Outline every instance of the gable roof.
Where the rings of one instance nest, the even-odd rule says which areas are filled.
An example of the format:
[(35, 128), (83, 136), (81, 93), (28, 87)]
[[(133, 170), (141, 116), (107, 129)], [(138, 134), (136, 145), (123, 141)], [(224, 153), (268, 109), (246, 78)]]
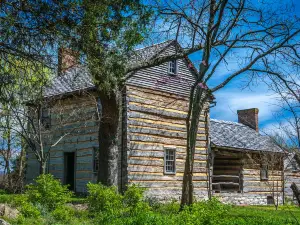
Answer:
[(88, 89), (93, 88), (95, 88), (95, 85), (91, 76), (86, 67), (73, 67), (65, 72), (63, 75), (58, 76), (53, 79), (51, 84), (49, 87), (45, 88), (45, 92), (44, 97), (49, 97), (58, 95), (71, 93), (76, 91)]
[(218, 120), (214, 119), (210, 119), (210, 135), (212, 144), (217, 147), (228, 148), (235, 148), (233, 149), (248, 151), (246, 150), (256, 151), (283, 152), (283, 150), (274, 143), (270, 137), (261, 135), (253, 129), (243, 124), (229, 121)]
[[(63, 74), (54, 78), (50, 86), (45, 89), (44, 97), (50, 97), (65, 94), (71, 93), (77, 91), (96, 88), (92, 77), (87, 68), (83, 66), (76, 66), (68, 70)], [(130, 57), (128, 61), (131, 63), (137, 63), (140, 61), (146, 61), (151, 59), (155, 57), (173, 43), (175, 43), (175, 40), (169, 40), (164, 42), (157, 44), (152, 45), (147, 47), (135, 50), (133, 54)]]
[(164, 42), (141, 48), (135, 50), (131, 56), (129, 58), (129, 64), (134, 64), (138, 63), (142, 61), (143, 62), (150, 60), (154, 58), (158, 55), (173, 43), (177, 42), (174, 40), (169, 40)]

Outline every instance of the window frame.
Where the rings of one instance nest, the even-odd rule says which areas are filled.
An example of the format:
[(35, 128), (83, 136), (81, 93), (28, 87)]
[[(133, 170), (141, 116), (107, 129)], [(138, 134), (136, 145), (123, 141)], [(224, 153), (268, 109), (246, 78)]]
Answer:
[[(268, 181), (269, 179), (269, 172), (268, 165), (266, 164), (262, 164), (260, 170), (260, 180), (263, 181)], [(266, 177), (264, 177), (262, 176), (263, 172), (264, 170), (266, 174)]]
[[(177, 60), (172, 60), (168, 62), (168, 74), (173, 75), (179, 74), (178, 73), (178, 64)], [(174, 63), (175, 64), (174, 67), (175, 72), (173, 72), (169, 69), (171, 69), (171, 65)], [(173, 66), (172, 67), (173, 69)]]
[[(176, 148), (169, 147), (165, 147), (164, 150), (164, 174), (171, 175), (175, 175), (176, 173)], [(167, 152), (170, 152), (168, 151), (173, 151), (174, 153), (174, 160), (167, 160)], [(173, 162), (173, 171), (167, 171), (167, 161), (169, 161)]]
[[(93, 173), (98, 173), (99, 169), (99, 153), (98, 149), (95, 147), (93, 147)], [(95, 157), (98, 155), (98, 158)], [(98, 153), (96, 152), (98, 151)]]

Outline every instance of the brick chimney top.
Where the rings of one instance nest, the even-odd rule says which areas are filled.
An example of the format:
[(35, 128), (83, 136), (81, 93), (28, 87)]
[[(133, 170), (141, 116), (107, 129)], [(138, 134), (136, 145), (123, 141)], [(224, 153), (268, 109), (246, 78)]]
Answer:
[(237, 110), (238, 118), (238, 122), (248, 126), (258, 132), (259, 130), (258, 120), (258, 116), (259, 110), (256, 108), (250, 108), (252, 109)]
[(58, 73), (59, 75), (63, 73), (69, 69), (79, 64), (79, 53), (71, 49), (61, 47), (60, 49), (59, 47), (58, 58)]

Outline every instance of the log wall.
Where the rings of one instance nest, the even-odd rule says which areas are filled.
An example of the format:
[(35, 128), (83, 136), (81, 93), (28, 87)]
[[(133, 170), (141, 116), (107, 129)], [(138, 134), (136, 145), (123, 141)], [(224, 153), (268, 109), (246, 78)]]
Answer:
[(294, 157), (294, 154), (292, 153), (285, 158), (284, 167), (285, 171), (284, 182), (285, 200), (288, 202), (292, 202), (296, 204), (297, 204), (296, 197), (295, 197), (291, 188), (291, 184), (294, 183), (296, 184), (299, 189), (300, 187), (300, 167)]
[[(169, 199), (179, 199), (181, 194), (182, 180), (184, 169), (186, 138), (185, 118), (187, 114), (188, 104), (187, 99), (174, 94), (143, 88), (128, 85), (126, 90), (127, 106), (127, 161), (128, 165), (127, 170), (128, 182), (132, 184), (137, 184), (143, 187), (147, 188), (146, 194), (160, 200)], [(194, 172), (194, 184), (196, 197), (202, 198), (207, 195), (207, 190), (208, 180), (206, 166), (207, 152), (207, 148), (205, 124), (205, 118), (202, 113), (200, 120), (199, 129), (197, 137)], [(176, 174), (164, 174), (164, 156), (166, 147), (176, 149)]]
[[(75, 192), (86, 192), (86, 184), (90, 181), (96, 181), (96, 174), (93, 173), (93, 156), (94, 148), (98, 148), (98, 122), (96, 110), (96, 102), (94, 97), (90, 95), (85, 95), (83, 96), (77, 96), (56, 100), (54, 105), (51, 106), (51, 128), (44, 132), (44, 142), (46, 151), (50, 152), (50, 157), (48, 161), (48, 172), (52, 174), (64, 183), (64, 152), (75, 152)], [(39, 174), (38, 166), (39, 166), (35, 156), (32, 152), (27, 152), (26, 182), (29, 183)], [(65, 135), (68, 134), (56, 145), (51, 147), (59, 138)]]
[[(283, 162), (280, 156), (275, 156), (271, 157), (268, 161), (262, 161), (262, 153), (250, 153), (245, 151), (245, 153), (240, 152), (228, 151), (222, 149), (218, 152), (231, 152), (232, 156), (236, 155), (236, 157), (242, 158), (241, 164), (242, 184), (242, 188), (239, 194), (235, 191), (226, 191), (219, 193), (213, 192), (213, 195), (219, 197), (223, 201), (229, 203), (238, 204), (261, 205), (266, 205), (268, 196), (273, 196), (275, 201), (277, 201), (277, 197), (280, 205), (283, 199), (283, 174), (282, 170), (283, 166), (282, 164)], [(268, 163), (269, 168), (268, 171), (268, 180), (261, 180), (260, 172), (261, 164), (263, 163)], [(230, 174), (237, 173), (237, 169), (233, 167), (231, 162), (227, 162), (228, 166), (223, 170)], [(228, 167), (232, 168), (230, 171)]]

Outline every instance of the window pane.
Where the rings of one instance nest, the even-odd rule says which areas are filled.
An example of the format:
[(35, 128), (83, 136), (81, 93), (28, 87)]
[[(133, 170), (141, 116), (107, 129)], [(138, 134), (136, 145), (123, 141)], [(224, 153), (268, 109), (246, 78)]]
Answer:
[(297, 170), (297, 165), (295, 161), (292, 161), (292, 170), (295, 171)]
[(175, 173), (175, 150), (173, 149), (166, 149), (165, 152), (165, 172), (170, 173)]
[(268, 166), (266, 165), (262, 165), (260, 175), (261, 175), (261, 179), (268, 179)]
[(173, 60), (169, 62), (169, 73), (176, 74), (177, 70), (176, 72), (176, 60)]

